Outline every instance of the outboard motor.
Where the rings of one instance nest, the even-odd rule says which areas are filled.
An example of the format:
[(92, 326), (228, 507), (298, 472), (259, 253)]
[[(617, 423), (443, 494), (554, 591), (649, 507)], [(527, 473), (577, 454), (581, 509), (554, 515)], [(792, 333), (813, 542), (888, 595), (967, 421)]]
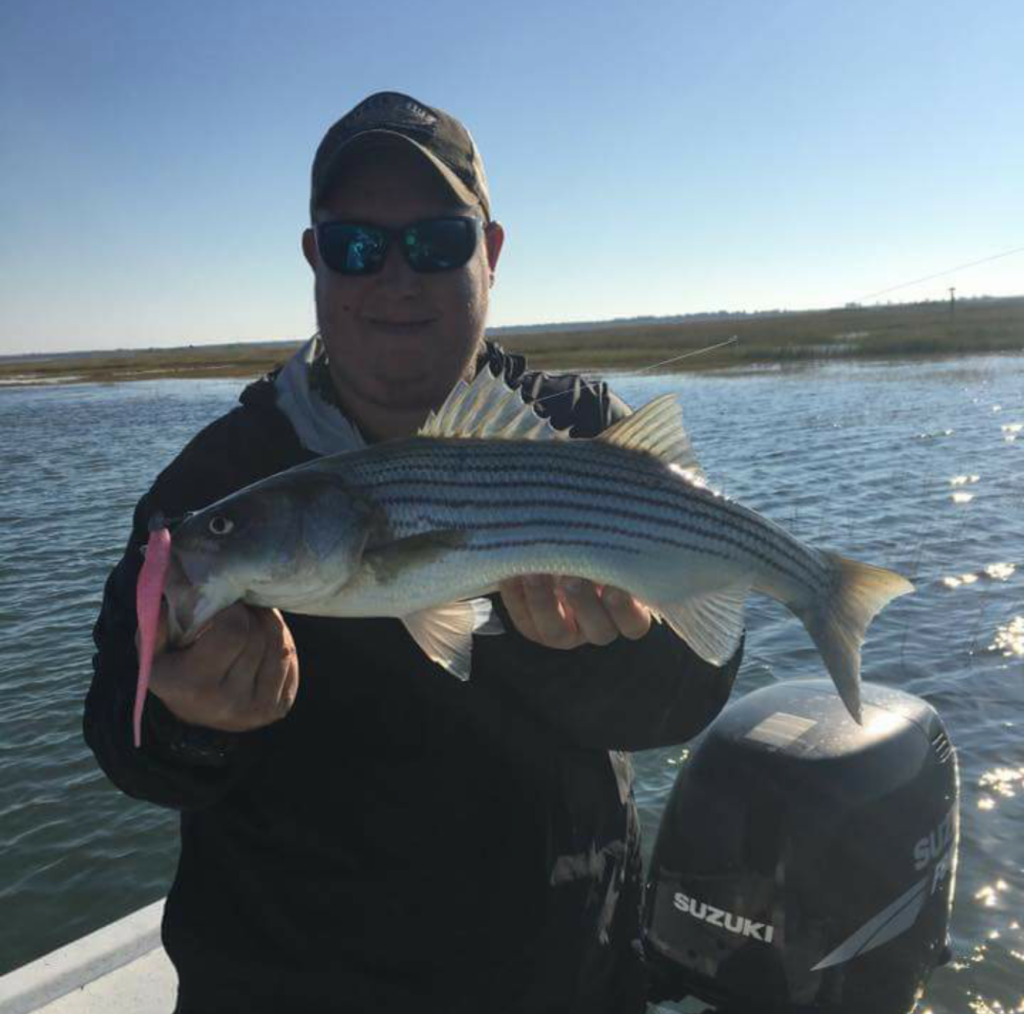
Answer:
[(864, 684), (862, 726), (853, 722), (827, 679), (780, 683), (750, 694), (725, 710), (706, 732), (681, 769), (663, 816), (648, 879), (644, 929), (655, 1000), (695, 996), (719, 1009), (754, 1014), (904, 1014), (913, 1009), (933, 968), (949, 959), (948, 937), (959, 835), (957, 759), (938, 714), (927, 702), (906, 693)]

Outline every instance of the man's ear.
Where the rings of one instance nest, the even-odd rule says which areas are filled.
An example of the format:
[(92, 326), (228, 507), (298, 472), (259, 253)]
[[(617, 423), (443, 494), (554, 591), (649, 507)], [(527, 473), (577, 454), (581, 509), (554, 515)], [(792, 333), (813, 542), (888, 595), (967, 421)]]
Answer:
[(313, 228), (306, 228), (303, 233), (301, 242), (303, 254), (311, 269), (315, 272), (318, 264), (319, 258), (318, 250), (314, 233)]
[(491, 275), (491, 283), (493, 284), (495, 271), (504, 242), (504, 229), (498, 221), (491, 221), (484, 226), (484, 234), (488, 264)]

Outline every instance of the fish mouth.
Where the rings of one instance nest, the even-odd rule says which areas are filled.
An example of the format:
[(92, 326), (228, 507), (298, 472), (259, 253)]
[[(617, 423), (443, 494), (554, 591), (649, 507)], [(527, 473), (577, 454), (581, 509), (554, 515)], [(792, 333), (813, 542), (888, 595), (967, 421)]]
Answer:
[(209, 594), (206, 583), (211, 567), (201, 556), (172, 550), (164, 593), (168, 609), (168, 636), (170, 645), (177, 648), (186, 647), (195, 642), (205, 630), (213, 616), (228, 604)]

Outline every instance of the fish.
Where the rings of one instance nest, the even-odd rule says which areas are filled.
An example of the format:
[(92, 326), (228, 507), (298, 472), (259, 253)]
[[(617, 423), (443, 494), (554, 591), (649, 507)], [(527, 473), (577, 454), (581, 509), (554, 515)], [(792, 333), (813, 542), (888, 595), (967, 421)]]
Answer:
[(565, 575), (625, 589), (709, 662), (721, 666), (733, 655), (743, 637), (745, 604), (750, 593), (768, 594), (802, 620), (852, 718), (861, 721), (860, 682), (861, 646), (872, 618), (893, 599), (914, 590), (906, 577), (803, 543), (778, 524), (708, 485), (683, 424), (681, 405), (673, 394), (656, 398), (592, 439), (569, 439), (486, 367), (470, 382), (461, 381), (415, 435), (322, 457), (270, 476), (183, 518), (173, 530), (166, 586), (170, 644), (193, 642), (215, 614), (236, 601), (319, 617), (397, 617), (428, 658), (463, 680), (471, 674), (473, 635), (500, 630), (488, 599), (504, 580), (536, 573)]

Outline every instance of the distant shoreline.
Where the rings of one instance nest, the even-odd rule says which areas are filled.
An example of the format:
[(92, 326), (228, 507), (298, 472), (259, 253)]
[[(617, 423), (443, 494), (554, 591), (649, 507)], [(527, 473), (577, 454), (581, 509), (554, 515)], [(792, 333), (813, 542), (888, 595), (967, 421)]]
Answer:
[[(857, 359), (909, 358), (1024, 351), (1024, 297), (960, 301), (953, 310), (947, 302), (783, 313), (650, 319), (548, 328), (501, 329), (493, 336), (508, 349), (526, 354), (531, 365), (546, 369), (630, 372), (670, 361), (660, 372), (678, 372)], [(112, 383), (162, 379), (254, 378), (282, 364), (302, 343), (284, 341), (128, 351), (12, 357), (0, 360), (0, 388), (75, 383)]]

